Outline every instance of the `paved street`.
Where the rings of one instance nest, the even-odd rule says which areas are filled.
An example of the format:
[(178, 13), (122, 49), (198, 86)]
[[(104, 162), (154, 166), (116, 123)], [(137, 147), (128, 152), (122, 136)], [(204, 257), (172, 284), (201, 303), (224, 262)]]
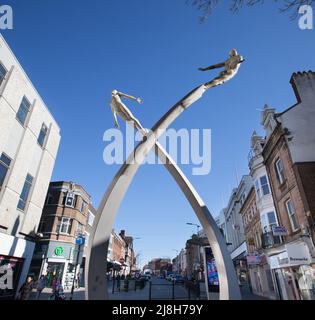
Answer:
[[(134, 290), (134, 286), (130, 285), (131, 289), (127, 292), (123, 290), (119, 291), (118, 292), (115, 285), (115, 291), (116, 292), (112, 293), (112, 282), (110, 281), (108, 285), (108, 289), (109, 295), (111, 300), (149, 300), (150, 292), (150, 285), (148, 281), (145, 287), (141, 289)], [(152, 278), (152, 287), (151, 296), (152, 300), (172, 300), (173, 290), (172, 283), (164, 279)], [(174, 288), (174, 292), (175, 300), (188, 300), (189, 295), (183, 284), (177, 284)], [(245, 287), (241, 287), (241, 292), (243, 300), (265, 300), (258, 296), (254, 295), (250, 292), (249, 288)], [(73, 300), (85, 300), (85, 288), (75, 289)], [(42, 293), (39, 300), (49, 300), (52, 290), (46, 287)], [(200, 291), (201, 300), (206, 300), (206, 295), (205, 286), (201, 284)], [(65, 294), (68, 301), (71, 295), (70, 291), (66, 291)], [(31, 296), (31, 300), (36, 300), (36, 292), (34, 291)], [(212, 294), (212, 300), (218, 300), (218, 294)], [(196, 298), (192, 291), (190, 296), (191, 300), (195, 300)]]

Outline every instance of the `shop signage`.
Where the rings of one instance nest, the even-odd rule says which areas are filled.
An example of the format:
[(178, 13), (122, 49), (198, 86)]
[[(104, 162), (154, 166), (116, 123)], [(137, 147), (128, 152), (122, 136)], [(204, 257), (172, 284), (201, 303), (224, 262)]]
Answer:
[(250, 254), (246, 256), (248, 266), (249, 265), (259, 265), (261, 262), (261, 256), (257, 255), (250, 255)]
[(74, 246), (74, 244), (64, 242), (56, 241), (50, 241), (48, 244), (47, 255), (45, 256), (49, 259), (51, 258), (66, 259), (70, 259), (71, 248), (75, 247)]
[(287, 234), (287, 229), (285, 227), (281, 226), (272, 226), (273, 235), (276, 236), (286, 236)]
[(77, 237), (76, 240), (76, 244), (79, 246), (81, 246), (85, 244), (85, 237), (81, 235)]
[(310, 258), (310, 254), (306, 244), (302, 243), (298, 244), (290, 244), (285, 246), (285, 250), (282, 252), (276, 255), (269, 257), (269, 262), (271, 269), (283, 268), (286, 267), (302, 265), (306, 265), (310, 264), (311, 260)]
[(58, 247), (56, 247), (54, 252), (56, 256), (62, 256), (64, 252), (64, 248), (60, 246)]

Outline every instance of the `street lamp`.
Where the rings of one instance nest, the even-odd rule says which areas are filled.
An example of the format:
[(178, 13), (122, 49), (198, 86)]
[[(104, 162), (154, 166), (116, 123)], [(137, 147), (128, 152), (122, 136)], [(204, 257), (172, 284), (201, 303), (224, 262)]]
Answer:
[(188, 222), (185, 224), (189, 225), (198, 227), (197, 228), (197, 235), (199, 235), (199, 229), (202, 227), (199, 225), (194, 223)]

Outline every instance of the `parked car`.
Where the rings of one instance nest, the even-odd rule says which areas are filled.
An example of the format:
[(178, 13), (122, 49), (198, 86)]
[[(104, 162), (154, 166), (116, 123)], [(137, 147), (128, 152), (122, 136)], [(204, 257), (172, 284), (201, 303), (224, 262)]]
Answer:
[(184, 279), (183, 276), (179, 275), (176, 275), (172, 277), (172, 281), (174, 281), (176, 283), (184, 283)]

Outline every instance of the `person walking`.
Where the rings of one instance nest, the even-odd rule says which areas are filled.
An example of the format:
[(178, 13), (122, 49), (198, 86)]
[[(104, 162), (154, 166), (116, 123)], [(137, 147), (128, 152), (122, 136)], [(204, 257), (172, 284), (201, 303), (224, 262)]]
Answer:
[(29, 300), (30, 295), (34, 287), (34, 285), (33, 278), (30, 276), (28, 276), (25, 282), (21, 287), (19, 291), (19, 300)]
[(116, 277), (117, 289), (120, 293), (121, 278), (119, 273)]
[(43, 290), (46, 286), (47, 281), (46, 280), (46, 276), (42, 275), (41, 275), (38, 281), (37, 286), (37, 291), (36, 300), (39, 300), (41, 294)]
[(58, 274), (56, 275), (55, 276), (52, 281), (51, 288), (52, 286), (52, 293), (50, 297), (50, 299), (54, 299), (55, 297), (56, 289), (59, 276)]

